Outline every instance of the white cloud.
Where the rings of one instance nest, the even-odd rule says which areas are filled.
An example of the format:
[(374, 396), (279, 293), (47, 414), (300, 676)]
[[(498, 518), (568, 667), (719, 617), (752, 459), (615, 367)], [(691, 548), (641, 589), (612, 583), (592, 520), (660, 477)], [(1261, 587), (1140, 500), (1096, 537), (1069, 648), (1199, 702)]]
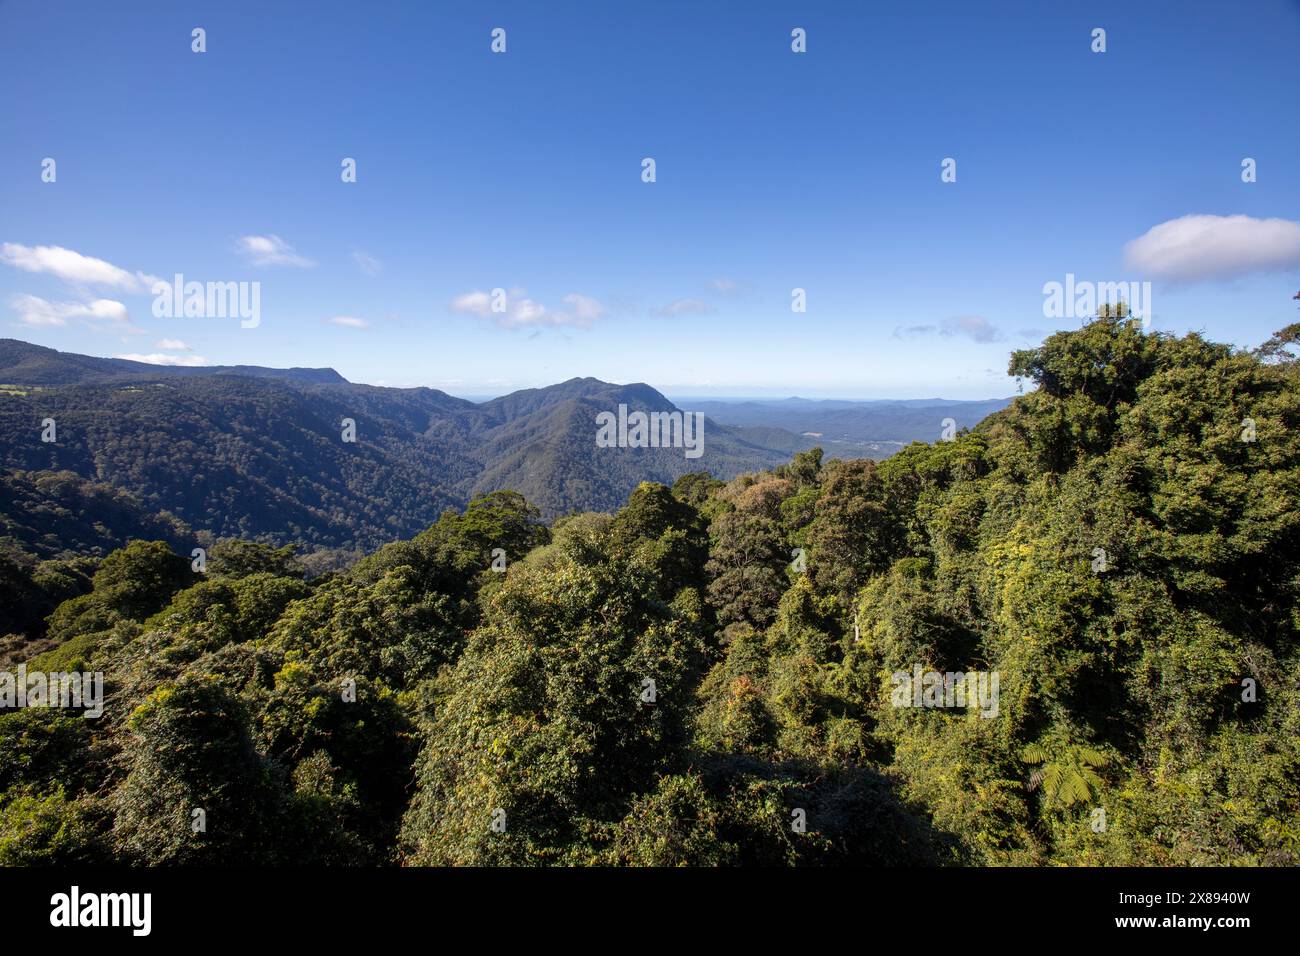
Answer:
[(114, 332), (139, 331), (131, 325), (126, 306), (117, 300), (99, 299), (88, 302), (52, 302), (39, 297), (26, 294), (12, 296), (9, 302), (23, 324), (33, 327), (66, 326), (69, 319), (84, 319), (94, 327)]
[(363, 273), (369, 276), (378, 276), (383, 269), (383, 264), (375, 258), (360, 250), (354, 250), (352, 253), (352, 258), (354, 262)]
[(541, 325), (550, 324), (564, 324), (563, 319), (558, 316), (551, 316), (543, 305), (529, 298), (525, 297), (508, 301), (509, 317), (510, 324), (517, 326)]
[(607, 314), (605, 306), (594, 298), (577, 293), (566, 294), (563, 299), (569, 310), (552, 311), (539, 302), (528, 297), (524, 289), (512, 288), (509, 293), (501, 297), (504, 311), (493, 311), (494, 295), (478, 290), (456, 296), (449, 305), (452, 311), (468, 314), (492, 321), (504, 328), (577, 326), (586, 327)]
[(452, 300), (451, 307), (453, 311), (477, 315), (482, 318), (491, 317), (491, 298), (488, 293), (477, 290), (456, 297)]
[(33, 273), (47, 273), (72, 283), (108, 286), (131, 292), (143, 292), (151, 287), (156, 278), (143, 273), (131, 273), (104, 260), (83, 255), (72, 250), (56, 246), (43, 246), (29, 247), (14, 243), (4, 243), (0, 248), (0, 262)]
[(1253, 273), (1285, 271), (1300, 268), (1300, 223), (1279, 218), (1259, 219), (1248, 216), (1187, 215), (1155, 226), (1142, 236), (1125, 244), (1126, 264), (1147, 276), (1174, 281), (1191, 281), (1235, 278)]
[(284, 266), (308, 268), (316, 265), (313, 261), (300, 255), (287, 243), (275, 235), (260, 236), (250, 235), (238, 238), (237, 249), (254, 266)]
[(162, 339), (155, 342), (155, 347), (167, 351), (192, 351), (191, 347), (182, 341), (177, 339)]
[(196, 355), (181, 355), (158, 353), (143, 354), (133, 353), (115, 355), (115, 358), (155, 365), (166, 366), (196, 367), (208, 364), (204, 357)]
[(722, 294), (728, 294), (737, 291), (739, 287), (737, 283), (730, 279), (725, 277), (717, 277), (712, 280), (711, 284), (714, 290)]
[(68, 316), (66, 310), (70, 304), (57, 305), (40, 298), (25, 294), (11, 296), (9, 304), (17, 312), (19, 319), (23, 324), (34, 327), (49, 326), (66, 326)]
[(340, 315), (329, 318), (327, 322), (338, 326), (350, 328), (364, 329), (369, 327), (369, 322), (363, 319), (349, 316)]
[(663, 307), (657, 310), (655, 314), (664, 317), (673, 317), (683, 315), (700, 315), (715, 312), (716, 308), (711, 304), (699, 299), (685, 298), (672, 301)]

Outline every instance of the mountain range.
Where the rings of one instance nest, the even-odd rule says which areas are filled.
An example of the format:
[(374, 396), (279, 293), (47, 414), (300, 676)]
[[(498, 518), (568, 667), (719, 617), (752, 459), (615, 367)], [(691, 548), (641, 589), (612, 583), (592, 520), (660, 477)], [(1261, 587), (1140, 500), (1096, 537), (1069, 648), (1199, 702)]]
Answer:
[[(81, 502), (116, 488), (119, 514), (137, 504), (133, 527), (159, 518), (219, 537), (247, 537), (317, 549), (363, 550), (420, 532), (448, 508), (461, 507), (473, 496), (504, 488), (519, 491), (549, 519), (571, 511), (614, 510), (642, 480), (670, 482), (688, 472), (706, 470), (721, 479), (778, 465), (797, 452), (822, 443), (837, 457), (882, 457), (905, 440), (934, 440), (944, 416), (966, 428), (1007, 402), (703, 402), (686, 410), (706, 414), (703, 455), (688, 459), (681, 448), (599, 448), (595, 441), (597, 415), (625, 405), (631, 411), (674, 413), (682, 410), (647, 384), (617, 385), (585, 377), (475, 403), (431, 388), (391, 388), (352, 383), (332, 369), (241, 366), (175, 367), (65, 353), (12, 339), (0, 340), (0, 468), (7, 469), (8, 499), (30, 504), (44, 494), (56, 496), (44, 504), (64, 525), (86, 509)], [(9, 520), (5, 530), (15, 544), (39, 550), (39, 523)], [(346, 440), (347, 419), (354, 425), (355, 441)]]

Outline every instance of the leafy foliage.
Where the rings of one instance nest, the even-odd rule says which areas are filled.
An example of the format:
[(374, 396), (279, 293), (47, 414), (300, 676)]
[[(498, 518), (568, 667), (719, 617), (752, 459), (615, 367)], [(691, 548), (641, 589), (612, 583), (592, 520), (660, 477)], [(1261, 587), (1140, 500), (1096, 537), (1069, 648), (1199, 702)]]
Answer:
[[(103, 670), (109, 693), (99, 720), (39, 709), (0, 714), (0, 864), (88, 862), (707, 866), (829, 864), (1293, 865), (1300, 861), (1300, 641), (1300, 365), (1283, 357), (1291, 332), (1256, 353), (1144, 331), (1114, 314), (1013, 356), (1010, 369), (1039, 387), (952, 441), (911, 445), (884, 462), (825, 460), (813, 449), (774, 469), (720, 480), (699, 472), (635, 484), (616, 513), (572, 513), (542, 525), (540, 511), (515, 491), (486, 494), (346, 568), (312, 578), (292, 550), (247, 540), (216, 541), (204, 575), (162, 541), (134, 541), (100, 558), (1, 559), (6, 615), (26, 626), (48, 614), (45, 636), (5, 643), (6, 653), (32, 667)], [(997, 676), (997, 699), (959, 701), (896, 693), (913, 672)], [(547, 396), (520, 394), (500, 415), (546, 408)]]

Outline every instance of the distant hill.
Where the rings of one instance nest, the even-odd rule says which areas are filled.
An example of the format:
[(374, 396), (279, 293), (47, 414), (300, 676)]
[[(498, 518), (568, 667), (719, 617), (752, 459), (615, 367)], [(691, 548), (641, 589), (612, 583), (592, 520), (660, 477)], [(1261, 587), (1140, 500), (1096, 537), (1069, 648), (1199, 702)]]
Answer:
[(883, 400), (869, 401), (811, 400), (797, 397), (777, 400), (717, 401), (693, 401), (690, 407), (704, 412), (718, 422), (747, 429), (776, 428), (822, 445), (829, 457), (885, 457), (912, 441), (933, 441), (939, 438), (948, 418), (952, 418), (957, 429), (970, 429), (988, 416), (1008, 406), (1012, 398), (969, 401), (942, 399)]
[(135, 378), (156, 379), (160, 373), (175, 377), (204, 376), (227, 373), (308, 383), (345, 383), (346, 379), (332, 368), (317, 369), (303, 368), (278, 369), (255, 366), (213, 366), (193, 367), (161, 366), (124, 359), (92, 357), (66, 353), (14, 339), (0, 339), (0, 369), (4, 384), (23, 385), (49, 385), (96, 382)]
[(796, 436), (785, 433), (762, 436), (767, 441), (758, 441), (745, 430), (729, 428), (706, 418), (703, 457), (688, 460), (681, 449), (595, 448), (595, 421), (598, 414), (626, 404), (630, 410), (671, 413), (680, 409), (647, 384), (615, 385), (584, 377), (546, 388), (521, 391), (477, 406), (474, 414), (465, 418), (484, 422), (483, 441), (473, 457), (482, 464), (482, 474), (468, 486), (473, 495), (508, 487), (518, 491), (550, 513), (593, 509), (593, 502), (599, 502), (598, 511), (616, 508), (621, 495), (646, 479), (670, 483), (686, 473), (703, 470), (726, 477), (782, 463), (794, 448), (805, 447)]

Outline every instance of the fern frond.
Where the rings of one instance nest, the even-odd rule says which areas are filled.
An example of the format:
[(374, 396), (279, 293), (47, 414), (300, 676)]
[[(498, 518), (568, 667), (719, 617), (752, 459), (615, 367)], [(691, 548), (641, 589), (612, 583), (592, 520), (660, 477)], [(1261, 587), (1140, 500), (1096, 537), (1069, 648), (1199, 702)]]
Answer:
[(1084, 747), (1079, 747), (1076, 751), (1080, 762), (1088, 766), (1095, 767), (1105, 767), (1109, 762), (1109, 757), (1102, 752), (1092, 748)]
[(1042, 746), (1036, 743), (1033, 743), (1026, 746), (1022, 752), (1022, 760), (1027, 763), (1034, 764), (1044, 763), (1048, 758), (1048, 753)]

